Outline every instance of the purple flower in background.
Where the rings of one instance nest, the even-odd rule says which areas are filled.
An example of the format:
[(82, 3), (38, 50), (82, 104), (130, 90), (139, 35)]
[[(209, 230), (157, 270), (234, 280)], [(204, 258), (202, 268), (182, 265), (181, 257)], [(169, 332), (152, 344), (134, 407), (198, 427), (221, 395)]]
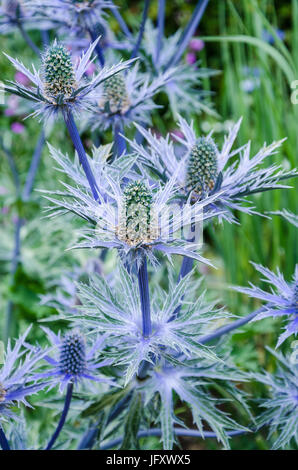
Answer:
[(20, 134), (24, 132), (25, 128), (26, 127), (22, 124), (18, 122), (15, 122), (11, 124), (11, 128), (12, 132), (14, 132), (16, 134)]
[(111, 359), (98, 360), (98, 352), (102, 347), (106, 337), (103, 335), (98, 338), (89, 349), (87, 348), (86, 339), (83, 335), (75, 331), (67, 334), (61, 337), (60, 333), (57, 335), (47, 328), (43, 328), (52, 344), (54, 352), (54, 358), (47, 355), (44, 358), (51, 367), (45, 372), (40, 373), (35, 376), (35, 379), (46, 378), (50, 380), (51, 387), (60, 384), (59, 388), (61, 393), (69, 383), (77, 384), (84, 379), (88, 379), (93, 381), (113, 384), (111, 380), (99, 377), (96, 372), (99, 368), (111, 364)]
[(94, 75), (92, 74), (96, 71), (96, 67), (94, 63), (92, 62), (90, 62), (87, 69), (86, 68), (86, 72), (85, 72), (88, 77)]
[[(262, 39), (270, 44), (274, 44), (275, 40), (275, 36), (268, 31), (264, 29), (262, 32)], [(279, 29), (275, 29), (275, 33), (279, 40), (283, 41), (285, 37), (285, 32)]]
[(235, 290), (247, 294), (251, 297), (260, 299), (266, 302), (264, 306), (264, 311), (256, 316), (255, 320), (271, 317), (288, 316), (289, 318), (289, 322), (284, 333), (279, 338), (277, 345), (278, 348), (290, 335), (298, 333), (298, 265), (296, 265), (292, 283), (287, 283), (278, 269), (276, 274), (270, 271), (269, 269), (257, 264), (252, 263), (256, 270), (265, 276), (264, 282), (271, 284), (271, 292), (267, 292), (257, 287), (250, 283), (251, 287), (250, 288), (238, 287), (234, 287)]
[(30, 80), (28, 78), (24, 73), (17, 71), (14, 77), (17, 82), (21, 84), (26, 86), (30, 84)]
[(8, 98), (8, 107), (5, 109), (4, 114), (7, 116), (12, 116), (16, 114), (18, 107), (19, 101), (19, 97), (14, 95), (13, 95)]
[(12, 405), (24, 403), (26, 406), (30, 406), (26, 399), (26, 397), (36, 393), (40, 390), (45, 388), (48, 384), (47, 382), (41, 383), (37, 383), (33, 376), (37, 364), (43, 357), (46, 352), (40, 350), (27, 352), (25, 345), (25, 341), (30, 329), (29, 327), (24, 334), (17, 340), (13, 348), (9, 340), (5, 355), (3, 367), (0, 370), (0, 422), (6, 418), (13, 418), (14, 414), (9, 409)]
[(196, 54), (193, 52), (188, 52), (186, 55), (186, 62), (189, 64), (195, 64), (196, 60), (197, 60), (196, 58)]
[(189, 43), (189, 49), (196, 52), (200, 52), (205, 46), (205, 44), (203, 40), (197, 38), (193, 38)]

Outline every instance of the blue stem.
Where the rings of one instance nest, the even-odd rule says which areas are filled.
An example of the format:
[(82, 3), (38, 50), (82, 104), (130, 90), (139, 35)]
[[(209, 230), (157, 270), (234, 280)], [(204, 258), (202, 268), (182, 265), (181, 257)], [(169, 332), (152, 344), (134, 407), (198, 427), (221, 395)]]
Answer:
[(98, 195), (99, 193), (98, 187), (91, 169), (78, 131), (71, 111), (68, 110), (65, 114), (64, 112), (63, 115), (68, 131), (79, 157), (79, 160), (82, 166), (91, 189), (94, 199), (98, 201), (99, 197)]
[(51, 449), (59, 435), (65, 423), (67, 415), (69, 410), (72, 397), (73, 389), (73, 383), (69, 383), (67, 388), (67, 392), (66, 396), (63, 410), (57, 427), (52, 437), (47, 446), (46, 450), (51, 450)]
[(164, 30), (165, 12), (165, 0), (159, 0), (158, 13), (158, 18), (157, 22), (158, 26), (157, 39), (156, 49), (155, 62), (156, 67), (159, 61), (160, 54), (162, 47), (162, 42), (164, 34)]
[[(12, 257), (11, 274), (12, 284), (20, 261), (21, 244), (20, 235), (23, 222), (22, 218), (18, 217), (15, 224), (14, 245), (14, 249)], [(11, 324), (12, 322), (13, 302), (9, 300), (6, 311), (5, 325), (4, 340), (5, 344), (7, 344), (8, 339), (10, 335)]]
[(40, 57), (41, 55), (40, 51), (39, 49), (31, 39), (30, 37), (24, 28), (22, 23), (20, 22), (22, 21), (16, 21), (16, 24), (23, 38), (27, 44), (33, 51), (36, 55)]
[(117, 8), (112, 8), (111, 10), (114, 16), (118, 22), (120, 27), (124, 33), (128, 38), (132, 38), (132, 35)]
[(22, 197), (24, 201), (28, 201), (29, 198), (32, 191), (34, 181), (39, 164), (45, 139), (44, 132), (43, 130), (42, 130), (39, 137), (31, 162), (29, 170), (27, 176), (25, 184), (22, 195)]
[(177, 49), (167, 64), (166, 69), (172, 66), (174, 66), (178, 63), (186, 48), (191, 38), (195, 32), (198, 26), (206, 8), (210, 0), (200, 0), (197, 4), (193, 14), (179, 41), (177, 47)]
[[(195, 430), (191, 430), (180, 428), (174, 428), (176, 436), (186, 436), (193, 437), (202, 438), (202, 432)], [(140, 431), (137, 436), (139, 438), (153, 436), (162, 436), (162, 430), (158, 428), (154, 428), (144, 431)], [(124, 437), (120, 437), (113, 440), (109, 442), (105, 445), (101, 447), (101, 450), (107, 450), (115, 447), (121, 443)], [(240, 431), (231, 431), (226, 433), (229, 437), (245, 434), (250, 431), (238, 430)], [(204, 438), (217, 438), (217, 434), (213, 432), (209, 431), (204, 431)]]
[(0, 427), (0, 445), (3, 450), (10, 450), (10, 447), (7, 439), (3, 430), (1, 426)]
[(123, 123), (119, 120), (114, 124), (113, 128), (114, 140), (114, 157), (115, 159), (126, 153), (127, 149), (125, 138), (123, 137), (124, 133)]
[(146, 338), (150, 337), (152, 330), (150, 309), (150, 305), (149, 286), (148, 278), (147, 261), (146, 256), (144, 256), (140, 267), (138, 271), (138, 280), (140, 296), (142, 315), (142, 321), (143, 337)]
[[(102, 67), (104, 66), (105, 62), (104, 56), (102, 48), (98, 42), (96, 45), (95, 50), (97, 54), (99, 62)], [(88, 30), (90, 36), (93, 43), (97, 38), (97, 36), (95, 32), (91, 29)]]
[[(79, 444), (78, 450), (91, 449), (94, 445), (100, 424), (101, 424), (102, 420), (100, 419), (97, 423), (86, 432)], [(114, 409), (112, 409), (106, 422), (106, 426), (116, 418), (122, 411), (125, 407), (128, 402), (130, 397), (130, 392), (124, 398), (117, 403)]]
[(258, 310), (225, 326), (218, 329), (213, 333), (208, 335), (203, 336), (197, 340), (200, 344), (204, 344), (212, 341), (213, 340), (218, 338), (225, 334), (226, 334), (244, 325), (250, 321), (263, 311), (262, 307), (261, 309)]
[(16, 190), (17, 196), (19, 196), (20, 192), (20, 181), (18, 171), (15, 162), (14, 158), (11, 152), (6, 148), (1, 139), (1, 143), (2, 149), (5, 154), (7, 158), (8, 163), (12, 174), (14, 183)]
[(145, 0), (145, 2), (142, 19), (138, 36), (136, 43), (131, 55), (131, 59), (136, 57), (138, 53), (141, 43), (145, 27), (145, 25), (148, 13), (150, 2), (150, 0)]

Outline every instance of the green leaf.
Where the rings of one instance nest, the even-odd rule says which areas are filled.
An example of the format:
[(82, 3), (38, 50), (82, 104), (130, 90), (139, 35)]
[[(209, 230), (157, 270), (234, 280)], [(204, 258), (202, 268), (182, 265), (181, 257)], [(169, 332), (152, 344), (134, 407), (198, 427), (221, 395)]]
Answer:
[(138, 439), (137, 436), (139, 429), (141, 420), (142, 412), (142, 398), (140, 392), (135, 392), (131, 400), (127, 416), (125, 421), (124, 432), (124, 438), (120, 449), (129, 450), (135, 450), (139, 449)]

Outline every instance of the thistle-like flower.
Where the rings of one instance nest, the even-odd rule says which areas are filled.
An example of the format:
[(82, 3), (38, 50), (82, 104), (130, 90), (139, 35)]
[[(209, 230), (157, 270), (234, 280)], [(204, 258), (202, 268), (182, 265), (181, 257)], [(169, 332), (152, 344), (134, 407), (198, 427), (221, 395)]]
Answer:
[(34, 373), (38, 364), (47, 352), (39, 350), (34, 353), (27, 350), (25, 344), (26, 338), (29, 332), (30, 327), (16, 342), (13, 348), (9, 340), (7, 348), (4, 358), (4, 363), (0, 371), (0, 422), (8, 418), (15, 418), (14, 413), (9, 409), (13, 406), (23, 404), (30, 407), (30, 405), (25, 398), (32, 395), (45, 388), (49, 382), (37, 383), (34, 377)]
[(47, 355), (43, 358), (51, 367), (44, 372), (39, 373), (35, 375), (35, 379), (47, 378), (51, 386), (59, 385), (59, 390), (62, 392), (69, 383), (77, 385), (85, 379), (87, 379), (98, 382), (112, 383), (110, 380), (99, 376), (97, 372), (101, 367), (111, 364), (111, 360), (107, 359), (98, 360), (98, 352), (102, 349), (105, 339), (104, 335), (96, 339), (89, 349), (87, 346), (87, 340), (84, 335), (77, 331), (70, 332), (61, 337), (60, 333), (57, 335), (47, 328), (43, 328), (53, 346), (53, 357)]
[(269, 438), (273, 443), (272, 449), (287, 449), (292, 442), (298, 445), (298, 362), (294, 360), (295, 352), (292, 355), (284, 356), (275, 352), (269, 348), (266, 348), (278, 359), (278, 368), (275, 374), (264, 372), (264, 374), (256, 374), (255, 378), (269, 387), (270, 397), (261, 401), (261, 407), (266, 409), (257, 420), (260, 426), (269, 426)]
[(91, 29), (100, 22), (104, 21), (106, 14), (105, 10), (110, 9), (115, 7), (112, 1), (106, 0), (43, 0), (42, 2), (39, 0), (25, 0), (25, 3), (30, 12), (36, 16), (36, 18), (46, 18), (53, 22), (57, 27), (57, 24), (76, 30), (78, 32), (85, 31)]
[[(214, 303), (207, 303), (204, 298), (204, 294), (197, 296), (198, 283), (191, 282), (191, 273), (183, 279), (176, 285), (174, 279), (170, 278), (169, 294), (156, 286), (151, 293), (151, 313), (152, 331), (149, 337), (143, 336), (142, 314), (137, 282), (134, 276), (128, 274), (125, 268), (120, 264), (115, 277), (116, 281), (111, 289), (108, 283), (103, 277), (95, 276), (91, 277), (88, 284), (78, 283), (78, 297), (82, 304), (77, 311), (70, 314), (66, 311), (60, 318), (70, 320), (77, 326), (82, 325), (86, 328), (100, 334), (105, 333), (109, 336), (109, 346), (113, 346), (115, 353), (115, 364), (124, 365), (126, 370), (125, 377), (125, 383), (129, 382), (138, 371), (141, 363), (146, 360), (153, 364), (152, 357), (158, 362), (163, 358), (183, 356), (190, 358), (205, 358), (221, 362), (212, 349), (198, 342), (198, 338), (215, 328), (216, 322), (231, 316), (224, 309), (217, 309)], [(179, 317), (175, 315), (176, 309), (180, 310)], [(187, 300), (182, 299), (187, 291)]]
[(158, 107), (152, 99), (157, 92), (164, 88), (166, 84), (172, 78), (173, 70), (164, 73), (151, 80), (147, 74), (144, 74), (139, 71), (139, 65), (135, 64), (131, 69), (109, 79), (100, 86), (98, 90), (99, 98), (97, 103), (98, 105), (92, 118), (92, 122), (93, 128), (98, 128), (98, 126), (104, 130), (116, 125), (127, 126), (134, 121), (150, 124), (151, 120), (151, 112)]
[[(78, 172), (76, 168), (77, 163), (65, 162), (62, 154), (50, 147), (51, 155), (62, 167), (64, 172), (70, 176), (75, 182), (75, 187), (66, 184), (68, 196), (59, 198), (47, 197), (55, 206), (48, 209), (53, 216), (71, 211), (94, 225), (82, 234), (84, 240), (74, 247), (79, 248), (116, 248), (122, 256), (131, 262), (136, 261), (139, 266), (145, 253), (154, 264), (156, 260), (153, 251), (158, 250), (168, 255), (176, 254), (187, 256), (210, 265), (210, 262), (199, 254), (197, 248), (200, 248), (200, 223), (213, 216), (214, 212), (208, 212), (203, 209), (212, 203), (218, 195), (208, 197), (202, 201), (198, 201), (194, 204), (185, 204), (181, 211), (181, 205), (177, 204), (173, 205), (172, 200), (177, 192), (175, 188), (180, 169), (179, 165), (171, 178), (164, 187), (152, 186), (146, 178), (131, 181), (128, 183), (116, 174), (108, 176), (108, 171), (102, 175), (101, 182), (105, 189), (105, 194), (99, 198), (100, 205), (93, 199), (89, 189), (74, 177)], [(193, 224), (197, 227), (197, 243), (192, 244), (187, 241), (190, 229)], [(125, 177), (130, 176), (129, 168), (127, 174), (121, 174)]]
[(254, 320), (270, 317), (274, 317), (287, 316), (289, 320), (285, 331), (279, 338), (277, 345), (278, 348), (287, 338), (293, 334), (296, 335), (298, 332), (298, 265), (296, 265), (295, 272), (291, 283), (286, 282), (280, 271), (278, 269), (276, 274), (270, 271), (269, 269), (257, 264), (252, 263), (256, 270), (260, 272), (265, 278), (261, 280), (272, 285), (270, 294), (250, 283), (251, 287), (250, 288), (240, 287), (234, 287), (235, 290), (247, 294), (251, 297), (263, 300), (265, 302), (264, 311), (256, 316)]
[(9, 82), (5, 88), (7, 91), (20, 96), (32, 102), (35, 110), (31, 115), (46, 118), (56, 114), (60, 111), (65, 115), (70, 111), (75, 111), (90, 110), (96, 98), (96, 91), (98, 86), (107, 79), (122, 70), (128, 67), (131, 61), (126, 62), (104, 68), (89, 81), (84, 78), (86, 70), (90, 64), (90, 59), (99, 39), (93, 42), (85, 53), (83, 53), (79, 61), (74, 65), (69, 51), (62, 45), (55, 41), (46, 51), (43, 56), (40, 70), (38, 72), (33, 65), (33, 73), (28, 70), (21, 62), (6, 55), (16, 69), (24, 73), (35, 86), (35, 88), (30, 88), (15, 82)]
[[(213, 206), (228, 209), (220, 216), (230, 221), (236, 221), (231, 210), (237, 210), (250, 214), (256, 213), (253, 206), (246, 198), (253, 194), (273, 189), (290, 187), (282, 184), (283, 180), (297, 176), (297, 170), (287, 171), (276, 165), (272, 165), (266, 168), (259, 168), (265, 158), (275, 153), (283, 141), (273, 142), (270, 146), (265, 146), (254, 156), (250, 158), (250, 142), (235, 150), (231, 150), (237, 136), (241, 120), (234, 125), (225, 139), (222, 149), (218, 149), (211, 136), (197, 138), (192, 125), (188, 125), (184, 119), (179, 118), (179, 127), (184, 137), (174, 137), (185, 149), (181, 156), (181, 148), (178, 155), (177, 149), (168, 134), (165, 138), (154, 136), (151, 132), (136, 124), (137, 128), (147, 141), (147, 147), (139, 144), (135, 141), (129, 141), (141, 161), (160, 178), (166, 181), (172, 176), (180, 163), (181, 169), (177, 179), (181, 194), (188, 198), (191, 194), (192, 201), (201, 200), (210, 195), (214, 195), (223, 190), (222, 196), (218, 197)], [(238, 155), (237, 160), (229, 164), (230, 159)]]

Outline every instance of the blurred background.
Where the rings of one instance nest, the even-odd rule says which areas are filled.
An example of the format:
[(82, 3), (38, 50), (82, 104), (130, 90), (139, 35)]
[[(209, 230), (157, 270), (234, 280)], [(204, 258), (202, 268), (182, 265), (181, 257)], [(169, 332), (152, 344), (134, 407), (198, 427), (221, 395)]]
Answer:
[[(298, 79), (298, 1), (236, 0), (211, 0), (195, 35), (200, 41), (189, 45), (183, 60), (196, 67), (195, 61), (200, 60), (200, 66), (219, 72), (202, 80), (201, 87), (211, 93), (214, 114), (201, 113), (192, 115), (197, 131), (204, 135), (214, 128), (214, 137), (219, 146), (228, 127), (243, 115), (243, 121), (236, 144), (240, 146), (250, 140), (255, 154), (263, 144), (287, 137), (280, 152), (268, 159), (267, 164), (276, 163), (288, 168), (297, 166), (298, 130), (298, 106), (291, 103), (291, 82)], [(97, 270), (112, 271), (115, 261), (115, 253), (109, 253), (103, 268), (95, 253), (65, 251), (74, 239), (79, 222), (69, 217), (52, 221), (44, 218), (44, 209), (47, 204), (40, 193), (35, 190), (29, 201), (24, 201), (19, 189), (24, 183), (32, 155), (41, 132), (41, 124), (35, 119), (24, 120), (26, 110), (21, 99), (5, 96), (4, 103), (0, 107), (0, 339), (5, 337), (7, 309), (14, 319), (9, 332), (13, 338), (30, 323), (34, 324), (30, 339), (44, 341), (37, 322), (56, 313), (55, 307), (40, 304), (40, 297), (54, 293), (66, 274), (92, 270), (97, 262)], [(244, 315), (259, 307), (258, 302), (229, 290), (230, 284), (247, 285), (249, 281), (264, 287), (249, 261), (262, 264), (273, 270), (279, 267), (287, 280), (291, 279), (297, 259), (297, 229), (279, 216), (274, 214), (271, 219), (237, 213), (241, 225), (210, 225), (205, 232), (205, 254), (220, 268), (216, 271), (198, 267), (197, 276), (205, 275), (209, 296), (218, 299), (234, 314)], [(246, 370), (274, 370), (274, 359), (266, 353), (264, 345), (274, 347), (282, 326), (282, 321), (269, 319), (246, 326), (231, 339), (232, 353), (238, 366)], [(263, 213), (285, 209), (297, 213), (297, 184), (292, 179), (289, 184), (295, 188), (263, 193), (253, 198), (257, 210)], [(174, 0), (166, 2), (166, 35), (170, 35), (187, 24), (196, 5), (195, 1)], [(1, 49), (10, 55), (21, 59), (26, 66), (39, 61), (17, 32), (1, 35)], [(45, 145), (34, 189), (55, 189), (62, 177), (54, 168)], [(177, 128), (164, 95), (160, 92), (157, 101), (165, 107), (153, 116), (153, 129), (162, 134)], [(132, 31), (137, 32), (144, 2), (126, 1), (115, 2)], [(234, 449), (267, 449), (266, 431), (254, 435), (236, 438), (231, 442)], [(63, 126), (57, 124), (47, 130), (47, 139), (55, 146), (73, 155), (72, 146)], [(17, 76), (5, 56), (0, 54), (1, 81), (12, 79), (25, 80), (21, 75)], [(182, 448), (217, 448), (216, 442), (211, 440), (199, 443), (183, 437)], [(17, 226), (20, 219), (22, 223), (19, 240), (21, 249), (18, 263), (13, 267)], [(262, 396), (264, 391), (261, 385), (251, 384), (246, 389), (254, 396)], [(82, 136), (86, 149), (91, 148), (92, 136), (89, 129), (85, 127)], [(149, 17), (155, 23), (157, 15), (157, 1), (151, 1)], [(30, 34), (36, 44), (42, 46), (40, 33), (33, 30)], [(116, 36), (119, 31), (115, 19), (111, 16), (108, 20)], [(146, 447), (159, 448), (158, 439), (146, 440)], [(163, 272), (158, 270), (151, 282), (163, 282)], [(108, 132), (101, 137), (105, 143), (112, 141)], [(291, 339), (282, 346), (289, 351)], [(178, 272), (181, 261), (177, 258), (175, 268)], [(187, 412), (181, 403), (181, 414)]]

